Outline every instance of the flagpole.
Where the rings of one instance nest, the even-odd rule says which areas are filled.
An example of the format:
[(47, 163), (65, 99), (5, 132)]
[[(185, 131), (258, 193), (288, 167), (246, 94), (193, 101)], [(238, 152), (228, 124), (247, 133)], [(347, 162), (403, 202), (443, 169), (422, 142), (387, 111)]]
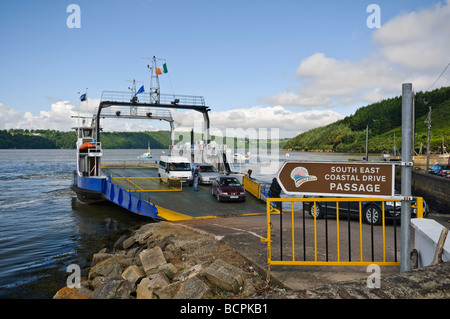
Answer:
[(89, 109), (88, 100), (88, 88), (86, 88), (86, 99), (87, 109)]
[(77, 120), (77, 136), (79, 133), (79, 129), (80, 125), (79, 123), (80, 115), (79, 117), (80, 101), (80, 92), (78, 92), (78, 102), (77, 115), (78, 113)]

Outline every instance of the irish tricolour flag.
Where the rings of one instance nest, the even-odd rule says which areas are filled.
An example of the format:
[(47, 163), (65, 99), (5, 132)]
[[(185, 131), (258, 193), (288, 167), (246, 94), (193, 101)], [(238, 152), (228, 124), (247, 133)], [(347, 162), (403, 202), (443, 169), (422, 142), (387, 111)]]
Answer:
[(166, 63), (164, 63), (164, 64), (156, 69), (156, 73), (160, 75), (164, 73), (168, 73), (168, 71)]

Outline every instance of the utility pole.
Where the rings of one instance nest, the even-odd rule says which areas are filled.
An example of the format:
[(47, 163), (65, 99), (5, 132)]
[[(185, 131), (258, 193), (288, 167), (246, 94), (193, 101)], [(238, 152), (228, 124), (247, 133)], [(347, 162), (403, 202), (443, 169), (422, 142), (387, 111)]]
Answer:
[[(425, 122), (426, 123), (428, 128), (427, 139), (427, 152), (426, 167), (426, 171), (430, 170), (429, 169), (430, 150), (430, 144), (431, 126), (431, 116), (432, 108), (430, 104), (429, 109), (429, 111), (427, 119)], [(425, 103), (423, 104), (428, 105), (429, 101), (425, 97), (424, 102)]]

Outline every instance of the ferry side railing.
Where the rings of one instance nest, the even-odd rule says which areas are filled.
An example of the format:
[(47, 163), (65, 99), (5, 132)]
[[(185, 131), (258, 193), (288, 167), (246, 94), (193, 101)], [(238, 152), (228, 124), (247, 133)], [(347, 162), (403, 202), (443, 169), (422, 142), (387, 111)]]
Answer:
[(100, 161), (99, 159), (102, 155), (102, 147), (101, 142), (94, 142), (92, 140), (88, 141), (89, 145), (91, 145), (87, 148), (84, 154), (87, 156), (88, 166), (89, 167), (88, 176), (98, 176), (100, 171)]
[[(152, 98), (150, 93), (142, 93), (138, 95), (134, 95), (129, 92), (119, 91), (102, 91), (101, 101), (127, 102), (144, 103), (152, 103)], [(184, 105), (205, 106), (205, 101), (203, 96), (184, 95), (166, 94), (159, 94), (158, 103), (165, 104), (171, 104), (175, 105), (177, 104)]]
[(253, 180), (246, 176), (243, 176), (243, 185), (245, 190), (250, 193), (258, 199), (262, 198), (261, 197), (261, 184), (256, 181)]
[(151, 160), (136, 160), (132, 161), (128, 160), (125, 161), (118, 160), (114, 161), (102, 161), (101, 169), (102, 168), (158, 168), (158, 166), (157, 161)]
[[(270, 278), (270, 267), (274, 265), (305, 266), (367, 266), (371, 264), (376, 264), (380, 266), (400, 266), (398, 259), (397, 219), (395, 215), (398, 199), (362, 198), (266, 198), (267, 226), (267, 237), (260, 240), (267, 243), (267, 254), (268, 278)], [(363, 202), (367, 205), (375, 205), (374, 202), (381, 203), (381, 225), (374, 225), (372, 216), (370, 224), (364, 223), (362, 214)], [(394, 203), (393, 229), (389, 228), (389, 235), (393, 241), (387, 247), (386, 230), (386, 205), (388, 201)], [(359, 224), (355, 226), (355, 222), (350, 216), (350, 210), (346, 215), (344, 202), (358, 204), (359, 212), (358, 220)], [(423, 198), (418, 197), (414, 208), (417, 218), (423, 218)], [(335, 219), (330, 218), (327, 207), (328, 203), (335, 203)], [(313, 216), (307, 219), (305, 215), (310, 213), (305, 210), (305, 203), (312, 205)], [(317, 207), (324, 210), (325, 214), (323, 219), (317, 218)], [(279, 259), (272, 254), (275, 248), (279, 244)], [(274, 215), (279, 215), (279, 223), (277, 224), (276, 218), (270, 218)], [(278, 236), (274, 231), (277, 227), (279, 231)], [(358, 244), (356, 248), (351, 245), (356, 242)], [(290, 204), (288, 209), (284, 204)], [(303, 204), (300, 210), (298, 204)], [(286, 250), (287, 245), (290, 249)]]
[(103, 190), (106, 199), (135, 213), (146, 216), (154, 218), (158, 218), (158, 210), (155, 204), (152, 203), (149, 194), (140, 192), (136, 193), (129, 190), (119, 185), (112, 182), (108, 176), (103, 185)]

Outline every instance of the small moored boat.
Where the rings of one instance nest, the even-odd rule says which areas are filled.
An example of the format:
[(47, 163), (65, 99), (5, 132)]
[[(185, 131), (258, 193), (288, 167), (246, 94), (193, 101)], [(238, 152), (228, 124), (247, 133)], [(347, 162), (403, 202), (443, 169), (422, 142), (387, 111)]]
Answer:
[(150, 148), (150, 142), (148, 142), (148, 152), (146, 152), (142, 154), (139, 156), (137, 157), (140, 158), (152, 158), (152, 156)]

